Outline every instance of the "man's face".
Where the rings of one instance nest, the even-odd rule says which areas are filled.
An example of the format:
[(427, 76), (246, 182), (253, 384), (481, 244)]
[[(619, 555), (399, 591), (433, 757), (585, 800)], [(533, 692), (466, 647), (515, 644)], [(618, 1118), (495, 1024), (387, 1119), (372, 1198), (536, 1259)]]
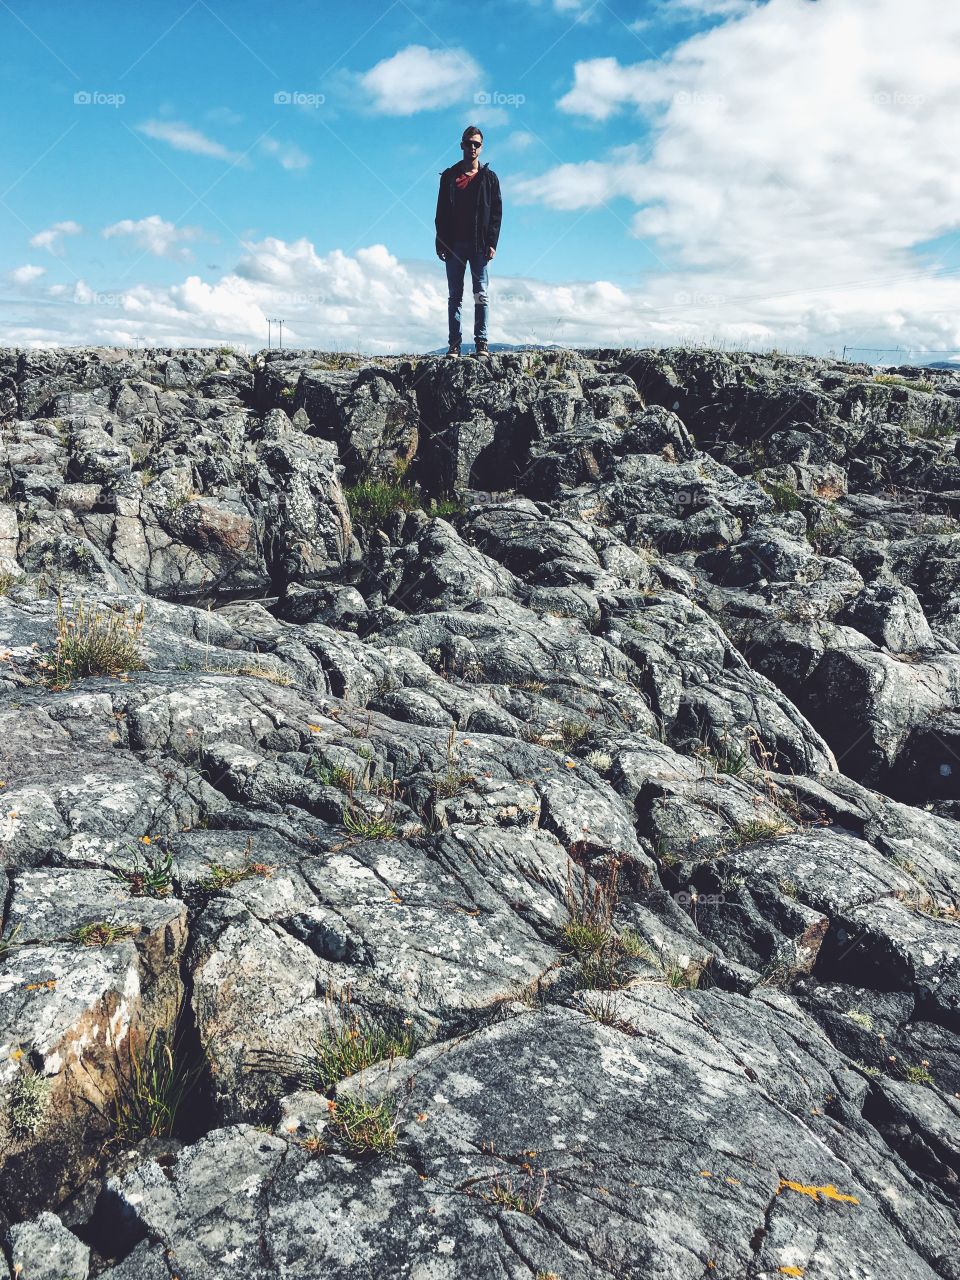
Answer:
[(478, 157), (482, 146), (482, 139), (479, 134), (475, 134), (461, 142), (464, 158), (471, 166), (474, 158)]

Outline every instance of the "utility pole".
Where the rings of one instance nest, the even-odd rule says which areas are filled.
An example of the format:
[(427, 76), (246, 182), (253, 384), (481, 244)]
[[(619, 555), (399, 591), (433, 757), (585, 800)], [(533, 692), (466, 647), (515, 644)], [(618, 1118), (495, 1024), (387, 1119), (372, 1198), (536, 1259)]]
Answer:
[(282, 327), (284, 323), (282, 319), (273, 318), (267, 320), (268, 326), (268, 350), (271, 349), (271, 324), (276, 323), (280, 326), (279, 333), (279, 349), (282, 350)]

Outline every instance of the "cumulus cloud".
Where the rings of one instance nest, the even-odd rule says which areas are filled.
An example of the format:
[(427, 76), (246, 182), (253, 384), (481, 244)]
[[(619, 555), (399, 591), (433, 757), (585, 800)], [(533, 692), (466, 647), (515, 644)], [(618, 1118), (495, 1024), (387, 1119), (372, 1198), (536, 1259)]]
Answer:
[(372, 109), (381, 114), (403, 116), (426, 110), (448, 107), (471, 97), (480, 88), (481, 68), (465, 50), (452, 48), (432, 49), (422, 45), (413, 44), (382, 60), (359, 77), (359, 84), (370, 97)]
[(192, 153), (240, 163), (242, 158), (241, 154), (232, 151), (192, 126), (180, 121), (152, 120), (143, 122), (135, 127), (150, 138), (165, 142), (176, 149)]
[(599, 123), (630, 112), (648, 137), (583, 163), (562, 165), (514, 184), (513, 199), (568, 210), (590, 209), (624, 196), (636, 206), (628, 228), (658, 255), (662, 268), (651, 293), (726, 298), (746, 320), (757, 315), (759, 302), (778, 294), (785, 301), (766, 310), (762, 323), (801, 329), (850, 329), (864, 322), (872, 332), (933, 331), (960, 343), (954, 311), (958, 289), (953, 279), (924, 270), (913, 249), (959, 227), (960, 174), (955, 163), (955, 91), (960, 43), (960, 9), (922, 0), (908, 10), (897, 0), (769, 0), (678, 44), (668, 56), (626, 64), (608, 56), (576, 63), (572, 87), (557, 103), (561, 111)]
[(47, 249), (50, 253), (60, 256), (64, 253), (63, 237), (80, 234), (83, 229), (81, 225), (72, 220), (64, 220), (56, 223), (31, 237), (29, 244), (33, 247)]
[[(371, 353), (414, 352), (446, 347), (446, 278), (441, 264), (400, 260), (385, 244), (372, 244), (349, 254), (337, 248), (321, 254), (306, 236), (292, 242), (268, 237), (247, 243), (235, 269), (212, 280), (195, 273), (170, 286), (140, 284), (113, 292), (95, 289), (82, 280), (70, 286), (55, 283), (44, 289), (45, 307), (28, 323), (6, 323), (4, 341), (26, 347), (76, 343), (177, 346), (229, 342), (258, 348), (266, 343), (267, 318), (283, 317), (285, 345), (328, 349), (357, 349)], [(912, 308), (903, 307), (902, 280), (877, 281), (860, 291), (843, 280), (823, 287), (783, 288), (771, 298), (769, 281), (757, 296), (740, 280), (705, 279), (687, 272), (659, 272), (639, 288), (615, 280), (547, 282), (528, 276), (492, 273), (489, 285), (492, 339), (510, 343), (640, 346), (701, 340), (757, 349), (775, 345), (785, 350), (838, 350), (863, 332), (863, 344), (886, 332), (883, 346), (928, 347), (959, 346), (955, 319), (960, 310), (960, 285), (949, 280), (912, 280)]]
[(104, 228), (102, 234), (104, 238), (129, 237), (142, 249), (154, 256), (185, 260), (192, 256), (191, 251), (181, 242), (198, 240), (204, 234), (199, 227), (179, 227), (155, 214), (138, 220), (124, 219)]
[[(53, 285), (45, 290), (47, 301), (39, 320), (27, 325), (8, 325), (5, 341), (31, 347), (62, 343), (190, 345), (227, 341), (258, 348), (266, 343), (267, 318), (283, 317), (285, 344), (389, 353), (422, 351), (446, 346), (446, 280), (442, 264), (399, 260), (385, 244), (371, 244), (348, 254), (337, 248), (321, 255), (306, 237), (290, 242), (271, 237), (247, 243), (235, 269), (212, 281), (194, 273), (172, 286), (140, 284), (114, 292), (96, 289), (82, 279), (71, 286)], [(610, 281), (555, 285), (529, 279), (499, 277), (491, 280), (491, 301), (499, 341), (515, 342), (581, 341), (586, 343), (613, 340), (632, 311), (644, 305), (638, 296)]]
[(25, 264), (14, 269), (9, 273), (12, 281), (17, 284), (26, 285), (37, 279), (46, 273), (46, 268), (30, 264)]

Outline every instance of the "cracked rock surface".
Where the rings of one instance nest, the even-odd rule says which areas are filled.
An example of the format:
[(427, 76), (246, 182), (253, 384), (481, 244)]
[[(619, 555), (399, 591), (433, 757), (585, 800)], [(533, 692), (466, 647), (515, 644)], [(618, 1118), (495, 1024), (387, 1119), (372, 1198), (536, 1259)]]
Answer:
[[(235, 1276), (687, 1280), (797, 1276), (960, 1280), (960, 384), (950, 373), (703, 350), (523, 352), (476, 360), (91, 349), (0, 353), (0, 1217), (3, 1267), (20, 1280), (234, 1280)], [(184, 1088), (179, 1106), (145, 1108), (173, 1078)]]

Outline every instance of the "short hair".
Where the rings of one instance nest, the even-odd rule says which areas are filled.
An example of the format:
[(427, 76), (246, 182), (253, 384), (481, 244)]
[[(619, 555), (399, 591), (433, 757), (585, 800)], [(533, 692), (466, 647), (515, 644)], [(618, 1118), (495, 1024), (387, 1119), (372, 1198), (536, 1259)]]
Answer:
[(475, 134), (479, 134), (482, 142), (483, 138), (483, 134), (481, 130), (474, 126), (468, 126), (463, 132), (461, 139), (461, 143), (465, 142), (467, 139)]

